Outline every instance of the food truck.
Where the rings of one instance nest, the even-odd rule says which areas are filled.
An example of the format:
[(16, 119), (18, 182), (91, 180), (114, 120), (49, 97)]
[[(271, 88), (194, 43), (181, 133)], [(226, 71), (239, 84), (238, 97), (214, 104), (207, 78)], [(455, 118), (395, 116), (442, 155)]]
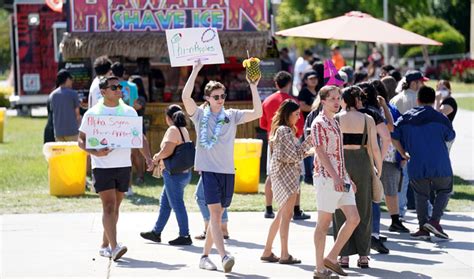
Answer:
[[(128, 74), (139, 75), (143, 80), (148, 101), (146, 108), (147, 135), (153, 151), (158, 150), (160, 142), (167, 128), (164, 115), (166, 107), (173, 103), (180, 103), (181, 93), (192, 67), (171, 67), (166, 42), (165, 30), (169, 29), (203, 27), (217, 29), (225, 60), (225, 64), (213, 65), (206, 65), (198, 77), (193, 96), (197, 102), (202, 102), (204, 85), (210, 80), (219, 80), (226, 86), (228, 97), (225, 106), (236, 108), (252, 108), (251, 96), (245, 76), (245, 70), (242, 65), (242, 61), (247, 58), (247, 50), (250, 56), (261, 58), (263, 76), (259, 86), (262, 99), (275, 90), (272, 77), (280, 68), (278, 54), (270, 30), (270, 1), (266, 0), (150, 0), (146, 1), (134, 0), (68, 0), (65, 5), (68, 32), (64, 36), (61, 46), (62, 59), (79, 72), (88, 72), (80, 67), (89, 68), (95, 58), (106, 55), (114, 61), (123, 62)], [(255, 138), (258, 120), (238, 126), (237, 138)], [(195, 138), (194, 129), (190, 129), (192, 138)]]
[(33, 0), (16, 0), (13, 4), (13, 12), (10, 18), (12, 60), (14, 75), (14, 93), (10, 100), (12, 106), (24, 114), (29, 114), (31, 107), (46, 104), (49, 93), (55, 88), (55, 80), (59, 65), (60, 56), (59, 49), (59, 44), (62, 39), (62, 35), (66, 30), (66, 14), (60, 11), (55, 11), (47, 5), (45, 1)]

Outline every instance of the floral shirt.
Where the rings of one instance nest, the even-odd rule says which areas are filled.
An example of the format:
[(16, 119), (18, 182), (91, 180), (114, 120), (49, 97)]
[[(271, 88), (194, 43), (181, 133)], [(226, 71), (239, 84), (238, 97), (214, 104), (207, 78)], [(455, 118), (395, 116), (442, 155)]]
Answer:
[[(338, 176), (342, 178), (347, 183), (351, 183), (347, 172), (345, 168), (344, 159), (342, 139), (342, 133), (338, 123), (333, 119), (329, 119), (322, 110), (321, 113), (316, 117), (311, 126), (311, 135), (313, 146), (315, 147), (323, 146), (328, 157)], [(314, 170), (315, 176), (321, 176), (327, 178), (332, 178), (328, 172), (321, 163), (321, 161), (316, 154), (314, 162)]]

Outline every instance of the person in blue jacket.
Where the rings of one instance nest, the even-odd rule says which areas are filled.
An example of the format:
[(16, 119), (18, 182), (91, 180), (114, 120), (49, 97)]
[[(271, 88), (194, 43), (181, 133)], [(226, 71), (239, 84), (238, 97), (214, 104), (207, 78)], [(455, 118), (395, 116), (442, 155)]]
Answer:
[[(444, 232), (440, 224), (440, 220), (447, 204), (453, 187), (453, 174), (446, 142), (451, 141), (456, 137), (451, 123), (447, 117), (433, 108), (435, 100), (435, 91), (432, 87), (422, 86), (419, 91), (417, 97), (418, 106), (409, 110), (399, 118), (395, 124), (395, 128), (392, 134), (392, 142), (404, 159), (408, 159), (408, 173), (411, 184), (415, 192), (417, 214), (419, 225), (419, 230), (411, 234), (411, 238), (428, 240), (431, 233), (440, 238), (449, 239), (448, 235)], [(431, 217), (429, 217), (428, 209), (431, 190), (436, 192)]]

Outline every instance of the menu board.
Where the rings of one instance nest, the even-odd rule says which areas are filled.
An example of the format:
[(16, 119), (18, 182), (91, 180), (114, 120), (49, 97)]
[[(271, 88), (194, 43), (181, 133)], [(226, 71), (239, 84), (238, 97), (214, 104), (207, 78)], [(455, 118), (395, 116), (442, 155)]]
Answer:
[(277, 90), (275, 86), (274, 78), (275, 74), (281, 70), (281, 63), (280, 59), (276, 58), (271, 58), (267, 59), (261, 60), (260, 65), (262, 76), (259, 82), (258, 89), (260, 97), (262, 101)]
[(73, 59), (75, 60), (70, 60), (66, 62), (63, 62), (62, 68), (68, 70), (72, 75), (74, 79), (73, 84), (73, 89), (77, 91), (80, 99), (87, 98), (92, 80), (92, 67), (90, 59)]

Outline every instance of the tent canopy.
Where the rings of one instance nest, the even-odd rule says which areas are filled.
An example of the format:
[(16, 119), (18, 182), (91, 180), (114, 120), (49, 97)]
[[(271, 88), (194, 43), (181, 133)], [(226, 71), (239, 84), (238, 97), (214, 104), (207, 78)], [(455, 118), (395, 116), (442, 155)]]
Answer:
[(436, 41), (375, 18), (370, 15), (356, 11), (352, 11), (342, 16), (337, 17), (300, 26), (280, 31), (275, 34), (285, 36), (327, 39), (344, 40), (348, 41), (365, 42), (374, 42), (394, 44), (413, 45), (442, 45), (442, 43)]

